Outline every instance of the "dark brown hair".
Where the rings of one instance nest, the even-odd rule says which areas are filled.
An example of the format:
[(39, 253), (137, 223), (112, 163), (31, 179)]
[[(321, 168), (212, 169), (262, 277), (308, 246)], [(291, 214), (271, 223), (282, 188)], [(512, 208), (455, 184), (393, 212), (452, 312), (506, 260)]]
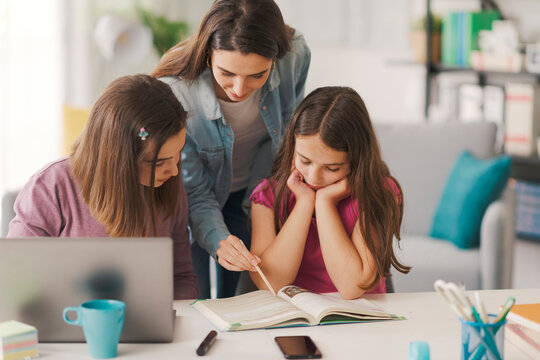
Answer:
[[(150, 220), (155, 236), (157, 213), (166, 218), (172, 215), (177, 205), (181, 183), (180, 176), (172, 177), (159, 188), (154, 187), (156, 160), (162, 145), (170, 138), (185, 128), (187, 115), (168, 85), (148, 75), (134, 75), (117, 78), (104, 90), (93, 106), (84, 129), (74, 145), (70, 160), (73, 168), (73, 174), (81, 189), (81, 195), (93, 214), (111, 236), (122, 236), (131, 237), (147, 235)], [(150, 187), (146, 187), (140, 184), (138, 163), (150, 152), (152, 160)], [(138, 133), (143, 126), (148, 133), (146, 140), (142, 140)]]
[(393, 251), (393, 236), (400, 240), (400, 229), (403, 212), (403, 200), (397, 198), (389, 181), (393, 181), (401, 193), (401, 188), (397, 180), (392, 177), (386, 164), (382, 159), (379, 146), (368, 112), (362, 99), (353, 89), (346, 87), (322, 87), (309, 94), (297, 108), (283, 138), (282, 144), (273, 165), (272, 178), (276, 182), (274, 215), (276, 234), (282, 228), (283, 220), (289, 216), (288, 201), (290, 191), (286, 185), (294, 159), (296, 136), (319, 135), (324, 144), (335, 150), (346, 152), (351, 170), (348, 176), (352, 197), (358, 200), (358, 209), (360, 229), (369, 251), (373, 255), (376, 266), (377, 275), (373, 282), (365, 287), (366, 291), (376, 285), (382, 277), (390, 276), (390, 265), (394, 266), (400, 272), (407, 273), (411, 268), (400, 264)]
[(281, 59), (291, 48), (291, 38), (294, 30), (284, 23), (280, 10), (273, 0), (216, 0), (201, 22), (197, 34), (178, 44), (165, 53), (151, 75), (155, 77), (172, 76), (178, 76), (186, 80), (195, 80), (207, 67), (207, 59), (211, 50), (218, 50), (239, 51), (244, 54), (253, 53), (271, 59)]

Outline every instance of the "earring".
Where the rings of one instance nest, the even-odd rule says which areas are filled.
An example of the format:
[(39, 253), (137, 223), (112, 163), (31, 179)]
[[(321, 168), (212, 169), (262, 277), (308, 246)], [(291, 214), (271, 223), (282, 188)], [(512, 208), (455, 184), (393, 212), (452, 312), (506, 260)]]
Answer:
[(272, 67), (271, 70), (274, 70), (276, 64), (276, 60), (274, 59), (272, 63)]
[(210, 68), (211, 66), (210, 65), (209, 56), (207, 56), (206, 61), (207, 67)]

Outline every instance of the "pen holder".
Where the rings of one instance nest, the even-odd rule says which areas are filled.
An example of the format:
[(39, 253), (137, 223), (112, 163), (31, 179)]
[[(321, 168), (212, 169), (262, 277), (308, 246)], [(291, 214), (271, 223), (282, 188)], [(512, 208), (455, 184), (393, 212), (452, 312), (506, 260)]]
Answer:
[[(503, 321), (496, 323), (487, 323), (471, 322), (460, 318), (462, 326), (461, 347), (462, 347), (461, 356), (461, 360), (502, 360), (504, 356), (504, 326), (507, 322)], [(497, 315), (489, 314), (489, 319), (493, 322)]]

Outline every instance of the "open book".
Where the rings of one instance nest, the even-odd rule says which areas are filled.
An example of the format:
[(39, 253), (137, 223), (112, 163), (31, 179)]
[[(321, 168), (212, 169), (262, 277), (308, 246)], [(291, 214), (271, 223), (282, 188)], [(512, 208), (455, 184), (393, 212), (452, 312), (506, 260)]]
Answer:
[(403, 317), (388, 313), (364, 299), (346, 300), (327, 294), (316, 294), (304, 289), (290, 285), (279, 289), (277, 296), (273, 295), (267, 290), (260, 290), (229, 298), (200, 300), (195, 301), (192, 306), (205, 316), (221, 331), (231, 331), (264, 328), (296, 326), (306, 326), (322, 324), (360, 322), (380, 320), (405, 319)]

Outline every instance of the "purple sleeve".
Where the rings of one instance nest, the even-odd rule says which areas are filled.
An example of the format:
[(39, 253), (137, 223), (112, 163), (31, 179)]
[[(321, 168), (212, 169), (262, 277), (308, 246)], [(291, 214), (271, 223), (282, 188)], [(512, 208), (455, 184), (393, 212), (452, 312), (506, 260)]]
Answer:
[(8, 237), (25, 237), (48, 236), (59, 236), (62, 230), (63, 224), (60, 202), (58, 198), (57, 189), (58, 184), (48, 183), (41, 176), (34, 175), (19, 193), (14, 205), (15, 216), (9, 226)]
[(176, 216), (176, 221), (172, 232), (174, 259), (174, 299), (196, 299), (198, 295), (198, 290), (196, 284), (196, 278), (193, 269), (188, 228), (188, 211), (187, 198), (184, 187), (181, 186), (178, 209)]
[(251, 201), (254, 203), (261, 204), (269, 208), (274, 209), (274, 197), (273, 188), (269, 180), (265, 179), (254, 189), (250, 197)]

